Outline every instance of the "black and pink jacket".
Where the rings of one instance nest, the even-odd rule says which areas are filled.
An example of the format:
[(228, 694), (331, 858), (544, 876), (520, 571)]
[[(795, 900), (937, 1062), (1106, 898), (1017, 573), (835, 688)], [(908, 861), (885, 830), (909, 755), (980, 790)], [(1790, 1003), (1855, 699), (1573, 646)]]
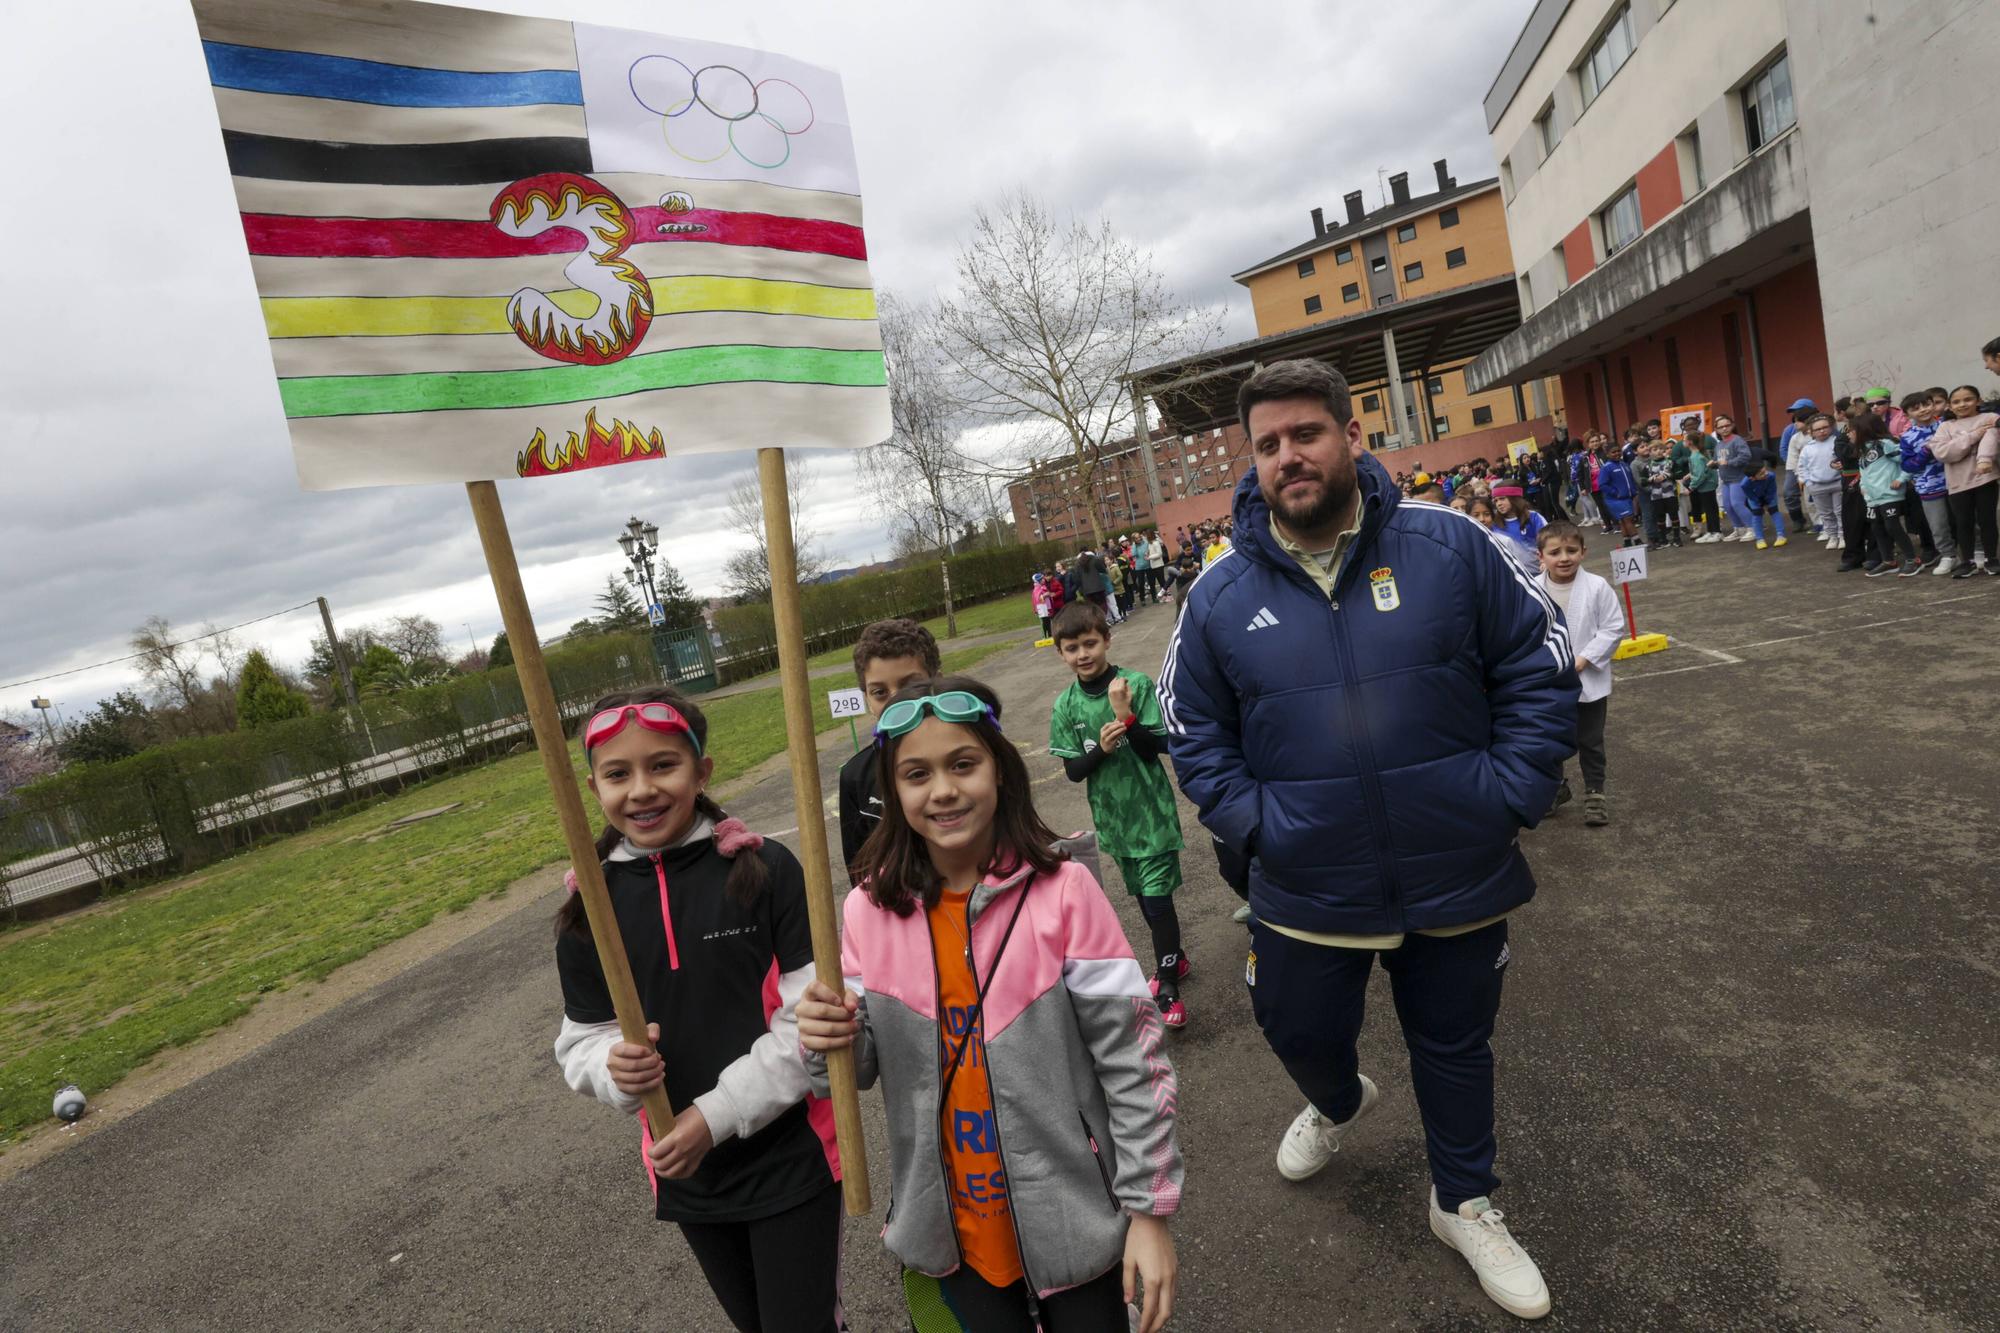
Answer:
[[(699, 1107), (716, 1143), (692, 1176), (676, 1181), (652, 1179), (659, 1219), (692, 1222), (746, 1221), (786, 1211), (825, 1190), (840, 1174), (829, 1104), (811, 1095), (797, 1056), (796, 1004), (813, 973), (802, 869), (791, 852), (771, 840), (737, 853), (761, 857), (770, 873), (766, 889), (747, 905), (736, 903), (724, 888), (732, 861), (717, 849), (711, 828), (704, 818), (675, 846), (654, 853), (622, 845), (604, 863), (605, 876), (646, 1017), (660, 1026), (666, 1088), (674, 1107)], [(619, 1092), (610, 1079), (605, 1056), (621, 1037), (592, 940), (565, 933), (556, 944), (565, 1015), (555, 1052), (569, 1085), (627, 1113), (638, 1112), (638, 1101)], [(651, 1137), (640, 1113), (642, 1160)]]

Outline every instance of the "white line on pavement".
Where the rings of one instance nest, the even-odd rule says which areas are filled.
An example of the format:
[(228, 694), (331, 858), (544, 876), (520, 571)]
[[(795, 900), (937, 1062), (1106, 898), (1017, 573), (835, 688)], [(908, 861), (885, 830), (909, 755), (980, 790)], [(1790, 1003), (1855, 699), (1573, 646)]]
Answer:
[[(1704, 655), (1714, 659), (1716, 665), (1728, 665), (1739, 664), (1742, 659), (1724, 651), (1702, 647), (1673, 636), (1668, 636), (1670, 643)], [(1651, 674), (1666, 674), (1664, 673), (1647, 673)]]

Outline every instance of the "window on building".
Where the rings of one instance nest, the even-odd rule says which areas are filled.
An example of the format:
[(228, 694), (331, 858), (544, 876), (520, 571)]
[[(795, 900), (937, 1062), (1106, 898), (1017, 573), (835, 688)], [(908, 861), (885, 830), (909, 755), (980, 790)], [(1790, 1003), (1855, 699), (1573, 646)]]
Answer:
[(1342, 298), (1344, 303), (1349, 303), (1359, 300), (1360, 296), (1359, 284), (1355, 283), (1348, 283), (1342, 287)]
[(1385, 271), (1387, 264), (1387, 260), (1386, 256), (1378, 256), (1370, 260), (1370, 268), (1371, 272), (1379, 273)]
[(1554, 262), (1552, 266), (1556, 277), (1558, 295), (1566, 292), (1570, 284), (1566, 259), (1566, 242), (1559, 242), (1554, 248), (1552, 252)]
[(1447, 251), (1445, 256), (1448, 268), (1453, 269), (1465, 266), (1467, 262), (1465, 249), (1461, 248), (1455, 248)]
[(1745, 85), (1742, 96), (1748, 146), (1753, 152), (1770, 142), (1795, 124), (1796, 116), (1787, 56), (1783, 52)]
[(1417, 234), (1417, 228), (1415, 222), (1408, 222), (1399, 226), (1397, 236), (1398, 242), (1406, 242), (1415, 241)]
[(1367, 446), (1372, 450), (1379, 450), (1385, 447), (1387, 437), (1385, 432), (1369, 432), (1367, 439)]
[(1427, 382), (1426, 387), (1428, 392), (1433, 395), (1442, 395), (1444, 391), (1444, 383), (1442, 377), (1432, 377)]
[(1606, 257), (1613, 255), (1640, 236), (1643, 228), (1636, 185), (1624, 190), (1599, 216), (1602, 224)]
[(1337, 264), (1344, 264), (1352, 261), (1352, 246), (1344, 244), (1334, 248), (1334, 259)]
[(1421, 262), (1414, 262), (1404, 266), (1403, 273), (1404, 280), (1411, 282), (1418, 281), (1423, 278), (1423, 266)]
[(1380, 408), (1380, 396), (1376, 394), (1363, 395), (1361, 402), (1361, 407), (1364, 412), (1378, 412)]
[(1684, 169), (1684, 187), (1692, 186), (1684, 191), (1690, 195), (1705, 190), (1707, 182), (1699, 128), (1691, 126), (1679, 139), (1681, 158)]
[(1438, 216), (1439, 229), (1447, 229), (1455, 227), (1459, 224), (1459, 210), (1454, 206), (1442, 210)]
[(1476, 428), (1490, 425), (1493, 419), (1493, 411), (1491, 407), (1481, 406), (1475, 406), (1472, 410), (1471, 417), (1472, 423)]
[(1393, 293), (1386, 293), (1376, 298), (1376, 306), (1379, 308), (1395, 302), (1396, 298)]
[(1434, 417), (1432, 423), (1434, 437), (1442, 438), (1450, 434), (1450, 420), (1448, 416), (1440, 415)]
[(1581, 82), (1584, 107), (1588, 107), (1632, 54), (1634, 42), (1629, 4), (1619, 6), (1610, 22), (1585, 57), (1578, 71)]
[(1321, 312), (1322, 302), (1319, 296), (1315, 295), (1306, 297), (1304, 301), (1304, 309), (1306, 314), (1315, 314)]
[(1297, 275), (1302, 278), (1313, 276), (1315, 271), (1314, 261), (1310, 258), (1297, 261)]
[(1552, 153), (1558, 141), (1554, 126), (1554, 110), (1552, 101), (1534, 119), (1537, 142), (1545, 159)]

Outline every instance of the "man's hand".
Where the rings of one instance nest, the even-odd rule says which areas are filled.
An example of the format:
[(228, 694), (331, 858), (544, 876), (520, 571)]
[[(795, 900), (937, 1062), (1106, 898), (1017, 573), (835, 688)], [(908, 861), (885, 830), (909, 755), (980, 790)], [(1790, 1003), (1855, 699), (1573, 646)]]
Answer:
[(644, 1046), (622, 1041), (614, 1044), (607, 1054), (606, 1065), (618, 1090), (628, 1096), (638, 1096), (663, 1083), (664, 1065), (656, 1047), (660, 1032), (658, 1024), (649, 1022), (647, 1029), (650, 1044)]
[(1575, 670), (1579, 675), (1591, 668), (1593, 664), (1586, 658), (1582, 656), (1575, 657)]
[(809, 983), (795, 1009), (801, 1044), (808, 1050), (823, 1052), (850, 1046), (860, 1026), (856, 1015), (860, 1001), (852, 990), (837, 996), (830, 987), (815, 979)]
[(1099, 744), (1101, 749), (1108, 752), (1117, 749), (1126, 740), (1126, 730), (1122, 720), (1114, 719), (1103, 725), (1100, 731)]
[(713, 1146), (713, 1136), (705, 1117), (697, 1107), (691, 1105), (676, 1116), (674, 1127), (666, 1136), (651, 1142), (649, 1152), (655, 1172), (664, 1179), (684, 1179), (696, 1171), (707, 1153)]
[(1129, 1305), (1135, 1298), (1135, 1275), (1143, 1285), (1144, 1301), (1138, 1326), (1139, 1333), (1155, 1333), (1164, 1326), (1171, 1313), (1178, 1264), (1173, 1243), (1166, 1222), (1148, 1215), (1134, 1214), (1130, 1219), (1123, 1261), (1124, 1298)]
[(1115, 676), (1108, 687), (1107, 698), (1115, 713), (1121, 719), (1132, 714), (1132, 695), (1129, 681), (1122, 676)]

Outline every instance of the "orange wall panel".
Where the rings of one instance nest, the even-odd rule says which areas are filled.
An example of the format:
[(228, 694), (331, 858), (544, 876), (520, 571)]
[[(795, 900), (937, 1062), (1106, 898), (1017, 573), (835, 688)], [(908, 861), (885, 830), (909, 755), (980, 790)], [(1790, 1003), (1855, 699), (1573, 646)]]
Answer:
[(1640, 170), (1636, 179), (1643, 228), (1649, 230), (1683, 202), (1678, 161), (1675, 145), (1671, 142)]
[(1565, 264), (1569, 283), (1574, 284), (1594, 269), (1596, 264), (1589, 218), (1585, 218), (1566, 238), (1563, 243)]

